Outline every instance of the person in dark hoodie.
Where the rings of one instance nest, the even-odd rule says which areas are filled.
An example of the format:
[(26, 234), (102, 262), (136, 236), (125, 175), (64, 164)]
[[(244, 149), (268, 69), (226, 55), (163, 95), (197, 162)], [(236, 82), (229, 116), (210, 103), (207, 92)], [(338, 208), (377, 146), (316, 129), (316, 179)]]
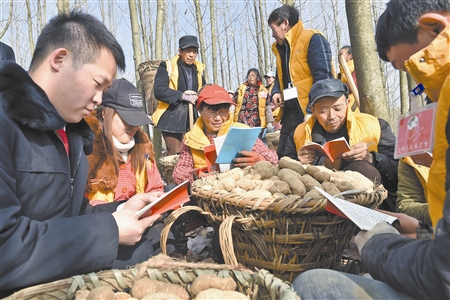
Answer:
[(21, 288), (87, 273), (114, 268), (123, 268), (146, 260), (152, 255), (151, 242), (141, 237), (145, 230), (162, 216), (158, 214), (138, 220), (135, 215), (141, 208), (162, 196), (161, 192), (137, 194), (124, 203), (118, 202), (92, 207), (85, 196), (88, 167), (86, 155), (92, 151), (93, 132), (83, 119), (102, 102), (102, 94), (109, 87), (118, 69), (125, 70), (125, 58), (120, 45), (114, 37), (100, 21), (91, 15), (79, 12), (58, 15), (50, 20), (40, 34), (28, 72), (14, 62), (7, 59), (0, 62), (0, 117), (1, 123), (0, 188), (0, 251), (1, 255), (0, 288), (1, 297)]

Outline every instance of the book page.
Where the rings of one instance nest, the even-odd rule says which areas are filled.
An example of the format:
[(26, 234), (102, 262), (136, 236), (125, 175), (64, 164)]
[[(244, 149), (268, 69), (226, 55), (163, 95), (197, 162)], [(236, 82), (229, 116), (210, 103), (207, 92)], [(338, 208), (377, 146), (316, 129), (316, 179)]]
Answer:
[(230, 164), (236, 156), (239, 151), (245, 150), (250, 151), (252, 150), (259, 135), (261, 131), (261, 127), (246, 128), (244, 127), (231, 127), (228, 132), (222, 145), (220, 151), (215, 139), (216, 148), (218, 152), (217, 156), (216, 163), (223, 164)]
[(319, 187), (315, 187), (318, 191), (322, 193), (335, 207), (352, 221), (362, 230), (369, 230), (373, 228), (377, 223), (384, 221), (392, 225), (394, 221), (398, 220), (397, 218), (380, 212), (348, 201), (342, 199), (336, 198), (332, 196), (320, 188)]

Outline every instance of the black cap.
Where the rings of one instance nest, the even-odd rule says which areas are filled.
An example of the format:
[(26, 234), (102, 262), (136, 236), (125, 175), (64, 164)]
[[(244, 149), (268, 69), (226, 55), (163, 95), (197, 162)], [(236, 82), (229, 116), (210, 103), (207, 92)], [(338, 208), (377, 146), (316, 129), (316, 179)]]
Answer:
[(147, 124), (153, 124), (149, 116), (144, 112), (143, 99), (136, 87), (130, 82), (123, 78), (114, 80), (109, 88), (103, 94), (102, 105), (112, 108), (116, 111), (123, 121), (132, 126), (141, 126)]
[(331, 97), (340, 98), (344, 93), (348, 99), (348, 92), (349, 94), (348, 87), (341, 80), (332, 78), (321, 80), (313, 84), (309, 93), (309, 105), (313, 105), (315, 102), (324, 97)]
[(179, 39), (179, 48), (183, 50), (189, 47), (194, 47), (199, 48), (199, 44), (197, 38), (197, 37), (191, 35), (187, 35), (182, 37)]

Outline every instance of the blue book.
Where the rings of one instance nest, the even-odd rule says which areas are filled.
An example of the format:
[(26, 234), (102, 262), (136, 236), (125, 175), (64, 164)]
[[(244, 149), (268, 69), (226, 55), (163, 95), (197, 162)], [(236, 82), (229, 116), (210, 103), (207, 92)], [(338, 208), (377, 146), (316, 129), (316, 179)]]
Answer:
[(261, 131), (261, 127), (246, 128), (240, 127), (231, 127), (224, 139), (222, 145), (215, 139), (216, 148), (218, 151), (216, 163), (221, 164), (230, 164), (235, 157), (236, 157), (238, 152), (244, 150), (251, 151), (254, 146), (259, 135)]

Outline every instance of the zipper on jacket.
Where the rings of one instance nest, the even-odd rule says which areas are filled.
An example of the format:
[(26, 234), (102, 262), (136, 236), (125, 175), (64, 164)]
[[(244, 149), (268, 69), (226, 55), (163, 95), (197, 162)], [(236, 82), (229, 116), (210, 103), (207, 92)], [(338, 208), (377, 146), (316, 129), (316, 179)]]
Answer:
[(69, 173), (70, 191), (70, 196), (72, 199), (74, 187), (74, 180), (72, 174), (70, 160), (68, 153), (66, 151), (64, 143), (62, 139), (56, 131), (55, 130), (55, 134), (59, 140), (60, 140), (63, 145), (67, 160), (69, 169)]

